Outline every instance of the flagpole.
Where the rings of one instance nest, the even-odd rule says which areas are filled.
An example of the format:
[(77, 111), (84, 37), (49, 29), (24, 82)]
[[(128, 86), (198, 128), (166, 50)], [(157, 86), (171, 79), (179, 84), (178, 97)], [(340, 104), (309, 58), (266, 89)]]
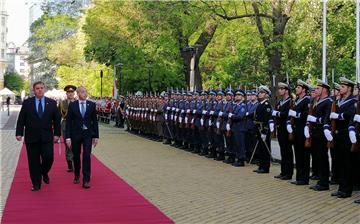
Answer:
[(322, 81), (326, 82), (326, 16), (327, 10), (326, 6), (327, 0), (323, 0), (323, 47), (322, 64)]
[(356, 0), (356, 83), (359, 83), (360, 81), (360, 45), (360, 16), (359, 12), (360, 8), (360, 0)]

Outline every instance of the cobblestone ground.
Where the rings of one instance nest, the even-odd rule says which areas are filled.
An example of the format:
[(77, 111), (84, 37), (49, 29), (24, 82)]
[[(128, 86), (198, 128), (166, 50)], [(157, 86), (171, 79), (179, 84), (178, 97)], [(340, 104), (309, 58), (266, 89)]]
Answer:
[(353, 203), (354, 198), (360, 197), (360, 193), (356, 191), (352, 198), (340, 199), (330, 197), (330, 193), (337, 189), (337, 186), (331, 186), (331, 191), (321, 192), (310, 191), (307, 186), (295, 186), (286, 181), (277, 180), (272, 177), (279, 173), (279, 165), (272, 165), (270, 174), (255, 174), (252, 170), (256, 167), (252, 165), (241, 168), (237, 168), (187, 152), (133, 135), (118, 129), (105, 128), (101, 132), (101, 141), (99, 146), (94, 150), (94, 154), (115, 172), (177, 223), (360, 223), (360, 206)]
[[(107, 125), (101, 127), (101, 137), (99, 146), (93, 150), (94, 154), (105, 164), (177, 223), (315, 223), (360, 223), (360, 207), (353, 203), (354, 198), (360, 197), (360, 193), (356, 191), (352, 198), (346, 199), (337, 199), (330, 197), (330, 193), (335, 190), (337, 186), (332, 186), (331, 191), (323, 192), (314, 192), (308, 189), (308, 186), (294, 186), (285, 181), (276, 180), (272, 177), (279, 173), (279, 165), (272, 165), (270, 174), (259, 175), (252, 172), (255, 166), (247, 166), (243, 168), (235, 168), (225, 164), (180, 150), (130, 134), (120, 129), (115, 129)], [(21, 143), (15, 142), (13, 126), (10, 121), (2, 127), (1, 134), (1, 215), (10, 187), (18, 159)]]
[(1, 111), (0, 113), (1, 119), (0, 117), (1, 124), (0, 137), (0, 141), (1, 145), (0, 150), (1, 163), (0, 168), (1, 168), (0, 173), (1, 190), (0, 211), (0, 218), (2, 215), (5, 204), (11, 185), (15, 171), (16, 166), (18, 161), (20, 151), (22, 143), (16, 141), (15, 136), (15, 129), (14, 129), (16, 121), (17, 116), (21, 106), (12, 106), (10, 115), (8, 118), (7, 112)]

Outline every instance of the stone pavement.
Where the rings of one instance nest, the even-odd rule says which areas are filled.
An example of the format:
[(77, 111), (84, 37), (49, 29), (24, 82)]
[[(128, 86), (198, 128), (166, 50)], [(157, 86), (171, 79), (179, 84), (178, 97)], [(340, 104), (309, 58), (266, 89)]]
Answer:
[[(314, 192), (308, 189), (308, 186), (294, 186), (285, 181), (276, 180), (272, 177), (279, 173), (279, 164), (272, 165), (270, 174), (256, 174), (251, 171), (256, 167), (252, 165), (241, 168), (237, 168), (209, 159), (180, 150), (130, 134), (122, 130), (105, 125), (100, 128), (101, 136), (99, 146), (92, 151), (100, 160), (177, 223), (316, 223), (360, 223), (360, 207), (353, 203), (354, 198), (360, 197), (360, 193), (356, 191), (352, 198), (346, 199), (337, 199), (330, 197), (330, 193), (335, 190), (336, 186), (331, 186), (331, 191), (323, 192)], [(1, 126), (1, 185), (0, 218), (9, 191), (19, 155), (21, 143), (15, 141), (13, 128), (16, 120), (10, 117), (9, 123)]]
[(0, 111), (0, 128), (1, 126), (0, 134), (0, 155), (1, 159), (0, 172), (1, 192), (0, 209), (0, 219), (2, 214), (5, 204), (11, 185), (14, 175), (19, 156), (20, 151), (22, 144), (21, 142), (17, 142), (15, 138), (15, 125), (18, 113), (21, 107), (12, 105), (10, 108), (10, 116), (7, 115), (7, 111)]
[(360, 223), (360, 206), (353, 203), (355, 197), (360, 197), (360, 193), (356, 191), (352, 198), (344, 199), (330, 198), (330, 193), (337, 189), (337, 186), (331, 186), (331, 191), (321, 192), (310, 191), (307, 186), (296, 186), (284, 181), (277, 180), (272, 177), (279, 173), (279, 165), (272, 165), (270, 174), (256, 174), (252, 171), (256, 167), (252, 165), (241, 168), (237, 168), (156, 142), (151, 141), (135, 135), (130, 134), (119, 129), (103, 128), (101, 132), (100, 145), (93, 151), (95, 155), (115, 172), (177, 223)]

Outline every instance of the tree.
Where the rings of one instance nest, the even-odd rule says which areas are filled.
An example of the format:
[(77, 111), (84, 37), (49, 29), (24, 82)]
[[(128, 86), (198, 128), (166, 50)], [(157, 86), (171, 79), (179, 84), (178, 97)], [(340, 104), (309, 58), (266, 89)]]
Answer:
[(5, 73), (4, 76), (4, 86), (13, 91), (16, 95), (20, 95), (20, 94), (24, 87), (24, 81), (20, 75), (16, 73), (10, 72), (12, 73)]

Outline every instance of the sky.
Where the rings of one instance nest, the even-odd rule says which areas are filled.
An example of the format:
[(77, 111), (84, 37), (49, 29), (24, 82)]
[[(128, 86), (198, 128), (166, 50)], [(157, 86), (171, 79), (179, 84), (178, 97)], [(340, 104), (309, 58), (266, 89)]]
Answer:
[(7, 42), (14, 42), (16, 46), (20, 46), (21, 45), (28, 39), (29, 35), (29, 3), (34, 2), (34, 0), (6, 0), (6, 9), (9, 16), (8, 17), (8, 21), (7, 25), (8, 29)]

